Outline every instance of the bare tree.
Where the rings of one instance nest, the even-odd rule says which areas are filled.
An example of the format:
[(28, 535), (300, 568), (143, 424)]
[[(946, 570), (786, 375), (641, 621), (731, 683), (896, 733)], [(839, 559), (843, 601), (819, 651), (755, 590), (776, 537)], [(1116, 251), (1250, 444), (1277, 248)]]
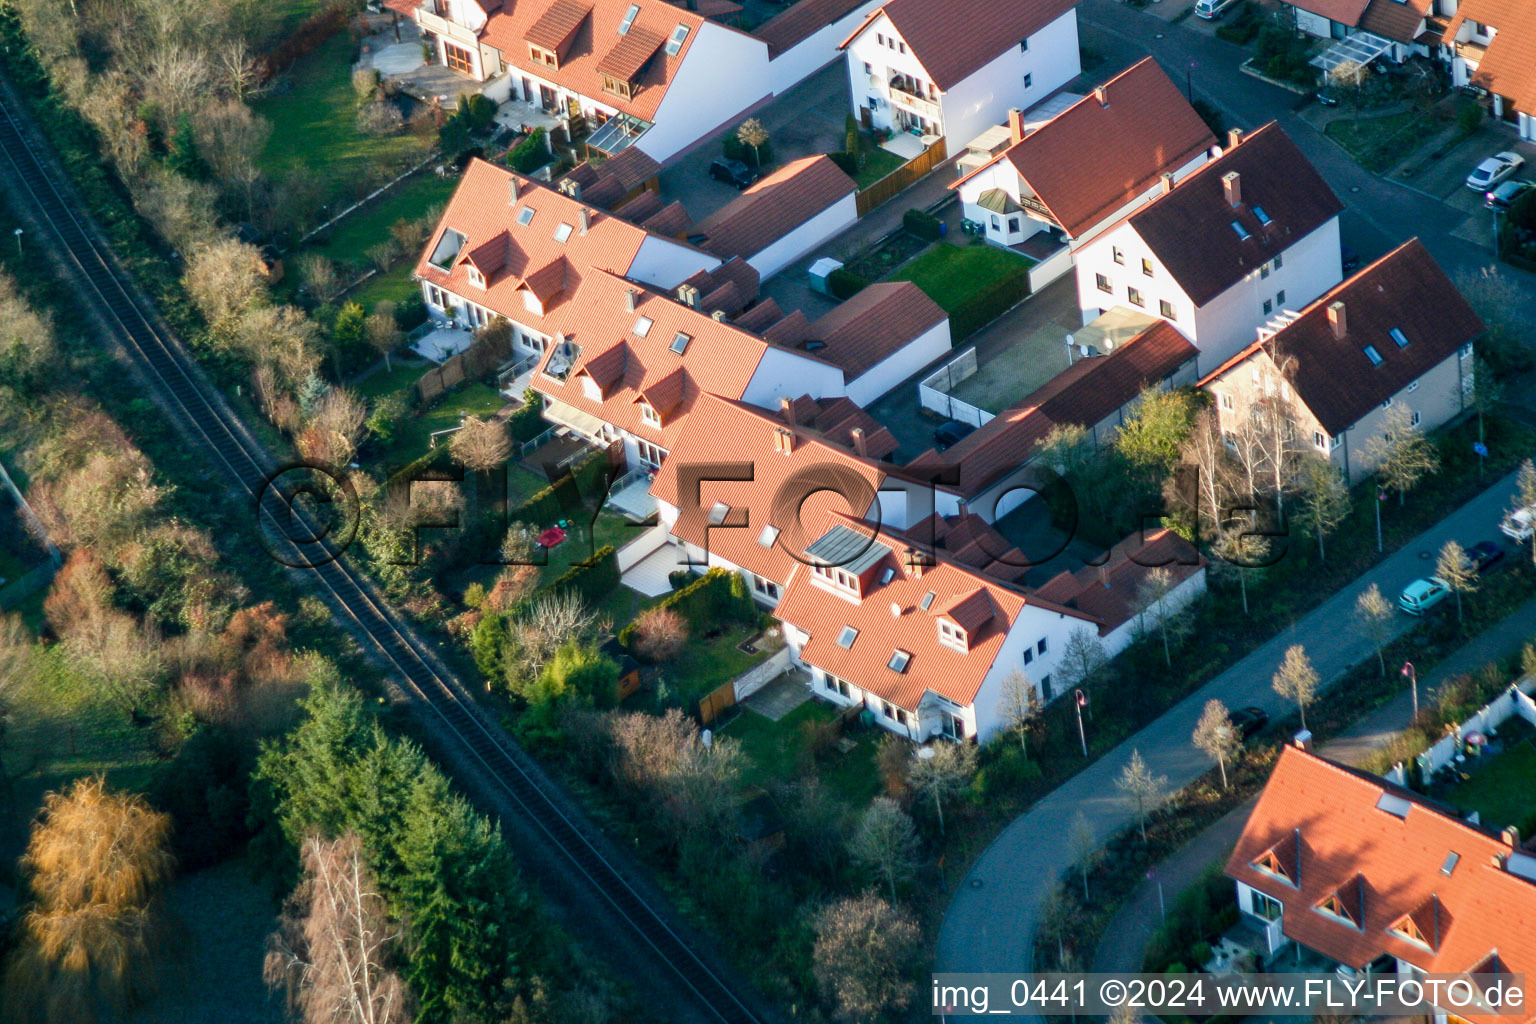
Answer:
[(471, 471), (482, 472), (494, 469), (506, 463), (511, 454), (511, 441), (503, 422), (473, 417), (464, 419), (463, 426), (449, 437), (449, 450), (454, 460)]
[(238, 101), (244, 103), (255, 94), (262, 81), (260, 62), (249, 43), (238, 35), (219, 46), (215, 51), (220, 75), (228, 92)]
[(255, 247), (227, 237), (200, 248), (190, 258), (182, 280), (187, 291), (209, 325), (219, 325), (245, 310), (253, 301), (265, 293), (265, 285), (260, 272), (260, 253)]
[(391, 238), (387, 238), (382, 241), (368, 248), (365, 254), (374, 265), (380, 274), (386, 273), (400, 255), (401, 251), (398, 243)]
[(343, 388), (332, 388), (325, 393), (296, 442), (301, 454), (307, 458), (340, 468), (348, 466), (363, 438), (367, 413), (366, 406), (350, 390)]
[(752, 117), (743, 122), (737, 129), (736, 136), (740, 143), (752, 148), (754, 155), (754, 166), (761, 166), (759, 147), (769, 142), (769, 133), (758, 118)]
[(1251, 575), (1260, 573), (1268, 563), (1272, 550), (1269, 539), (1264, 536), (1247, 532), (1241, 525), (1235, 525), (1218, 536), (1212, 548), (1218, 559), (1211, 564), (1220, 574), (1232, 576), (1238, 582), (1242, 607), (1245, 615), (1250, 613), (1247, 589)]
[(1004, 678), (999, 703), (999, 716), (1005, 727), (1015, 732), (1026, 761), (1028, 757), (1028, 741), (1030, 734), (1040, 727), (1043, 708), (1037, 689), (1024, 673), (1014, 669)]
[(528, 679), (535, 679), (558, 650), (566, 644), (588, 636), (599, 627), (599, 617), (587, 609), (580, 596), (573, 591), (562, 589), (534, 601), (526, 614), (516, 626), (521, 643), (521, 669)]
[(1083, 891), (1083, 896), (1085, 903), (1090, 899), (1089, 888), (1089, 874), (1095, 865), (1101, 853), (1101, 849), (1091, 824), (1083, 812), (1079, 810), (1074, 813), (1070, 834), (1070, 841), (1073, 858), (1079, 870)]
[(1088, 627), (1080, 627), (1073, 630), (1064, 646), (1058, 671), (1061, 677), (1063, 690), (1083, 685), (1093, 679), (1109, 662), (1107, 653), (1095, 630)]
[(34, 677), (38, 667), (38, 649), (20, 617), (0, 615), (0, 787), (6, 784), (4, 756), (12, 707), (17, 694)]
[(1175, 578), (1172, 572), (1164, 566), (1150, 569), (1138, 589), (1138, 599), (1143, 619), (1147, 610), (1156, 607), (1155, 615), (1165, 655), (1165, 663), (1171, 670), (1171, 647), (1168, 633), (1170, 612), (1167, 606), (1167, 598), (1175, 584)]
[(1280, 666), (1272, 678), (1272, 686), (1277, 695), (1297, 703), (1303, 731), (1307, 728), (1305, 714), (1307, 706), (1313, 701), (1320, 684), (1319, 676), (1306, 654), (1303, 646), (1298, 644), (1289, 647)]
[(1363, 629), (1370, 637), (1378, 657), (1379, 669), (1382, 676), (1386, 675), (1386, 666), (1384, 658), (1384, 648), (1391, 634), (1391, 627), (1394, 617), (1393, 608), (1382, 594), (1377, 584), (1373, 582), (1356, 600), (1356, 615)]
[(320, 303), (332, 303), (341, 295), (344, 285), (340, 279), (334, 262), (325, 256), (311, 252), (303, 255), (297, 261), (297, 268), (306, 290)]
[(813, 924), (816, 936), (812, 959), (816, 980), (834, 1006), (836, 1019), (851, 1024), (870, 1024), (909, 1006), (913, 989), (910, 979), (924, 952), (920, 927), (910, 914), (871, 894), (833, 902), (817, 915)]
[(1452, 538), (1445, 543), (1438, 555), (1435, 575), (1456, 595), (1458, 618), (1459, 622), (1463, 620), (1463, 610), (1462, 595), (1477, 590), (1479, 579), (1477, 568), (1460, 544)]
[(1480, 357), (1474, 361), (1472, 387), (1467, 403), (1476, 412), (1478, 424), (1479, 443), (1486, 443), (1485, 426), (1485, 416), (1494, 410), (1504, 395), (1504, 386), (1497, 378), (1492, 367)]
[(389, 304), (389, 311), (378, 308), (388, 303), (381, 302), (365, 321), (365, 334), (370, 345), (381, 354), (385, 362), (386, 372), (390, 372), (392, 368), (391, 358), (393, 352), (402, 342), (403, 336), (396, 322), (393, 312), (393, 303)]
[(1143, 841), (1147, 841), (1146, 821), (1148, 806), (1160, 799), (1167, 782), (1166, 776), (1154, 774), (1137, 749), (1133, 749), (1131, 757), (1123, 767), (1116, 781), (1116, 787), (1135, 807)]
[(1242, 745), (1224, 704), (1219, 699), (1211, 699), (1205, 705), (1191, 737), (1192, 743), (1200, 750), (1218, 764), (1223, 789), (1228, 788), (1226, 765), (1227, 759), (1234, 758)]
[[(909, 784), (917, 797), (932, 797), (941, 835), (944, 831), (943, 799), (962, 792), (974, 776), (976, 765), (976, 749), (972, 744), (938, 741), (925, 748), (917, 748), (908, 769)], [(924, 750), (932, 752), (925, 755)]]
[(299, 1011), (305, 1024), (403, 1024), (409, 1020), (406, 988), (392, 967), (392, 955), (399, 933), (388, 920), (384, 902), (364, 861), (359, 838), (349, 834), (329, 843), (317, 836), (306, 839), (301, 853), (306, 875), (279, 919), (279, 930), (269, 937), (262, 975), (270, 988), (284, 990), (291, 1009)]
[(1275, 503), (1277, 521), (1284, 522), (1284, 501), (1285, 491), (1296, 471), (1298, 462), (1310, 451), (1300, 442), (1299, 419), (1293, 399), (1289, 379), (1294, 371), (1295, 360), (1276, 350), (1260, 363), (1265, 367), (1258, 383), (1264, 394), (1249, 405), (1247, 413), (1253, 424), (1257, 442), (1261, 447), (1269, 478), (1268, 485)]
[(688, 624), (681, 614), (671, 607), (657, 605), (641, 613), (635, 620), (635, 650), (652, 661), (668, 661), (677, 656), (686, 647), (689, 637)]
[[(1195, 471), (1194, 512), (1198, 521), (1204, 525), (1206, 536), (1215, 536), (1226, 527), (1227, 511), (1231, 506), (1233, 464), (1222, 437), (1219, 416), (1213, 408), (1206, 408), (1197, 414), (1190, 435), (1181, 448), (1182, 463)], [(1176, 478), (1170, 478), (1170, 487), (1176, 491)]]
[(272, 131), (271, 123), (256, 116), (240, 101), (232, 99), (200, 108), (194, 123), (199, 150), (220, 182), (241, 198), (247, 219), (253, 215), (255, 186), (263, 179), (259, 159)]
[(36, 311), (18, 291), (12, 278), (0, 271), (0, 381), (7, 381), (14, 386), (25, 387), (38, 380), (53, 363), (57, 354), (57, 347), (50, 318)]
[(1533, 563), (1536, 563), (1536, 462), (1528, 458), (1522, 461), (1517, 473), (1515, 499), (1517, 509), (1530, 510), (1532, 531), (1531, 542)]
[(1327, 460), (1314, 456), (1306, 459), (1300, 471), (1304, 489), (1300, 498), (1303, 517), (1316, 536), (1320, 560), (1326, 560), (1325, 537), (1334, 531), (1352, 511), (1352, 503), (1348, 487), (1339, 471)]
[(915, 828), (911, 819), (894, 800), (888, 797), (876, 797), (865, 810), (848, 842), (848, 852), (853, 859), (881, 876), (888, 884), (892, 901), (896, 900), (896, 886), (911, 877), (915, 870), (918, 842)]
[(1402, 505), (1407, 491), (1440, 468), (1438, 452), (1420, 429), (1412, 424), (1410, 410), (1403, 403), (1394, 403), (1383, 418), (1381, 432), (1367, 441), (1365, 447), (1366, 461), (1374, 466), (1383, 487), (1397, 491)]

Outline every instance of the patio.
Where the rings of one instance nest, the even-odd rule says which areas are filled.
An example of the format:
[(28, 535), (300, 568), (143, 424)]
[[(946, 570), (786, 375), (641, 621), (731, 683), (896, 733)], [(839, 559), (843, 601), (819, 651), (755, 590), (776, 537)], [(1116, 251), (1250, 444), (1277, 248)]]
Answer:
[(435, 363), (441, 363), (467, 349), (473, 343), (473, 335), (467, 326), (450, 326), (443, 322), (413, 342), (411, 346), (413, 350), (423, 357)]
[(394, 25), (365, 38), (356, 68), (374, 68), (384, 80), (395, 84), (406, 94), (420, 101), (450, 109), (456, 106), (459, 96), (479, 92), (483, 85), (440, 64), (427, 64), (423, 59), (421, 34), (413, 22), (401, 19), (398, 25), (398, 38)]
[(678, 549), (669, 544), (664, 544), (622, 573), (621, 584), (647, 597), (654, 598), (669, 594), (672, 589), (669, 579), (669, 574), (685, 567), (678, 563)]
[(1536, 733), (1526, 722), (1516, 718), (1506, 722), (1479, 747), (1471, 747), (1482, 754), (1459, 754), (1452, 771), (1440, 773), (1450, 777), (1430, 787), (1430, 795), (1456, 808), (1465, 815), (1476, 815), (1480, 824), (1497, 829), (1513, 826), (1520, 827), (1523, 838), (1528, 838), (1536, 822), (1536, 748), (1532, 738)]
[(905, 161), (910, 161), (922, 155), (937, 137), (931, 136), (919, 136), (904, 132), (898, 132), (881, 144), (880, 148), (899, 156)]

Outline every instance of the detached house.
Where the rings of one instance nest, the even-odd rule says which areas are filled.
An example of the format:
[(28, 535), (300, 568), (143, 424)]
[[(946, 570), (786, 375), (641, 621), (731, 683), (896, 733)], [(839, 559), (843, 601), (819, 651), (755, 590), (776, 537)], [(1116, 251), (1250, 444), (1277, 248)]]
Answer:
[(983, 225), (987, 241), (1012, 247), (1044, 230), (1078, 248), (1092, 240), (1099, 232), (1160, 193), (1164, 174), (1179, 180), (1209, 159), (1217, 142), (1207, 126), (1152, 57), (1130, 67), (1034, 130), (1029, 130), (1023, 112), (1008, 111), (1009, 146), (949, 186), (958, 191), (965, 217)]
[(1001, 122), (1010, 107), (1029, 107), (1080, 74), (1075, 0), (952, 0), (943, 4), (924, 0), (891, 0), (873, 12), (844, 42), (854, 109), (866, 126), (946, 139), (954, 151), (987, 128)]
[(1121, 306), (1165, 319), (1197, 345), (1208, 364), (1226, 360), (1251, 340), (1254, 329), (1271, 319), (1278, 309), (1306, 304), (1343, 279), (1338, 220), (1342, 202), (1275, 122), (1247, 135), (1233, 130), (1224, 153), (1177, 181), (1164, 177), (1161, 193), (1076, 251), (1078, 297), (1085, 325), (1112, 307)]
[(1492, 115), (1515, 127), (1522, 139), (1536, 140), (1536, 5), (1520, 0), (1441, 0), (1452, 10), (1442, 38), (1445, 57), (1450, 61), (1454, 86), (1469, 86), (1488, 92)]
[[(1235, 881), (1239, 910), (1267, 971), (1335, 971), (1348, 978), (1464, 974), (1530, 976), (1536, 966), (1536, 857), (1521, 847), (1514, 828), (1497, 833), (1461, 820), (1425, 797), (1289, 745), (1283, 751), (1227, 863), (1225, 873)], [(1431, 1015), (1436, 1024), (1461, 1021), (1483, 1024), (1532, 1020), (1529, 1005), (1498, 1011), (1438, 1010)]]
[(1334, 463), (1352, 484), (1374, 469), (1368, 454), (1369, 441), (1381, 435), (1389, 408), (1402, 405), (1410, 411), (1410, 423), (1428, 431), (1461, 413), (1467, 407), (1474, 377), (1473, 343), (1484, 331), (1483, 323), (1417, 239), (1412, 239), (1355, 274), (1297, 313), (1287, 311), (1259, 332), (1259, 338), (1209, 374), (1200, 384), (1212, 393), (1223, 432), (1230, 438), (1257, 403), (1283, 402), (1303, 441)]

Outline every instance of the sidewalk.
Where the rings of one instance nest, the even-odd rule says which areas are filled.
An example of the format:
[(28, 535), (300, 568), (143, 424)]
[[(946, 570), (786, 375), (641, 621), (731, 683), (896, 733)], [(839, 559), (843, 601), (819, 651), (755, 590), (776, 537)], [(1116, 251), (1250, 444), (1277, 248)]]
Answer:
[[(1132, 821), (1134, 813), (1118, 793), (1114, 782), (1133, 751), (1138, 749), (1153, 772), (1167, 777), (1169, 791), (1178, 790), (1209, 769), (1208, 761), (1188, 740), (1206, 700), (1219, 698), (1230, 707), (1257, 705), (1277, 716), (1290, 709), (1272, 690), (1271, 679), (1289, 645), (1304, 645), (1321, 679), (1332, 683), (1352, 666), (1375, 655), (1370, 639), (1351, 628), (1357, 596), (1374, 582), (1386, 594), (1395, 594), (1425, 571), (1425, 564), (1448, 539), (1470, 542), (1493, 530), (1513, 489), (1514, 474), (1509, 474), (1356, 580), (1062, 785), (1009, 825), (975, 863), (958, 886), (937, 938), (936, 971), (1007, 972), (1030, 968), (1032, 942), (1050, 887), (1047, 882), (1061, 877), (1073, 862), (1070, 846), (1059, 839), (1070, 832), (1075, 814), (1084, 813), (1099, 843)], [(1407, 631), (1413, 623), (1404, 615), (1393, 624), (1394, 637)]]
[[(1096, 972), (1140, 972), (1145, 947), (1160, 921), (1156, 884), (1147, 881), (1138, 888), (1106, 928), (1090, 969)], [(1518, 652), (1536, 628), (1536, 600), (1532, 600), (1449, 656), (1420, 681), (1420, 702), (1427, 703), (1433, 690), (1450, 678), (1476, 671), (1486, 664)], [(1163, 886), (1163, 900), (1171, 903), (1213, 863), (1225, 861), (1256, 802), (1257, 795), (1222, 817), (1154, 869)], [(1412, 698), (1407, 689), (1339, 736), (1318, 747), (1319, 755), (1353, 766), (1361, 766), (1377, 748), (1399, 732), (1410, 718)]]

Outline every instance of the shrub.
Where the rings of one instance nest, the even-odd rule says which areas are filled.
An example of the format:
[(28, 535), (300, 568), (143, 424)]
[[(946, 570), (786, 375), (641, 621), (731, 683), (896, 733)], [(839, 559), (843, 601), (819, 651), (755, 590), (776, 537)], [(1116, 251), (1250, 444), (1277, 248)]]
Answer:
[(545, 588), (543, 592), (565, 589), (570, 589), (581, 595), (589, 605), (598, 603), (620, 586), (620, 575), (618, 570), (615, 550), (612, 546), (606, 545), (588, 559), (575, 563)]
[(542, 418), (542, 403), (537, 393), (530, 388), (525, 390), (523, 397), (524, 404), (507, 418), (507, 428), (514, 441), (520, 443), (530, 441), (548, 428), (548, 423)]
[(545, 142), (545, 129), (536, 127), (533, 132), (513, 149), (509, 158), (513, 169), (520, 173), (527, 174), (543, 166), (552, 159)]
[(1021, 272), (997, 281), (986, 290), (975, 296), (950, 314), (951, 335), (956, 344), (1020, 302), (1030, 294), (1030, 286), (1027, 273)]
[(1483, 107), (1476, 103), (1470, 103), (1461, 107), (1457, 114), (1457, 127), (1461, 135), (1470, 137), (1481, 125), (1485, 115)]
[(844, 268), (837, 268), (830, 273), (827, 280), (829, 289), (834, 297), (843, 300), (851, 297), (868, 286), (871, 282), (857, 274)]
[(374, 68), (357, 68), (352, 72), (351, 81), (355, 93), (360, 103), (366, 102), (373, 99), (379, 87), (381, 79), (379, 71)]
[(934, 241), (941, 237), (943, 230), (942, 222), (937, 218), (920, 209), (913, 208), (906, 211), (903, 217), (903, 226), (907, 231), (920, 238), (930, 241)]
[(691, 571), (684, 569), (671, 571), (668, 575), (668, 579), (669, 585), (673, 591), (678, 591), (689, 585), (695, 575)]
[[(732, 594), (732, 581), (736, 575), (719, 568), (714, 568), (663, 599), (654, 607), (675, 609), (693, 631), (704, 631), (725, 622), (744, 622), (744, 610), (741, 604)], [(638, 650), (639, 620), (627, 624), (617, 635), (621, 645), (644, 660), (645, 654)]]
[(674, 608), (659, 605), (643, 612), (635, 621), (634, 645), (636, 652), (652, 662), (668, 661), (677, 656), (687, 644), (689, 637), (688, 624)]
[(393, 134), (399, 131), (403, 124), (403, 116), (395, 103), (385, 100), (376, 100), (368, 103), (359, 109), (356, 120), (358, 130), (364, 134), (378, 136)]
[(859, 171), (859, 159), (850, 152), (840, 151), (827, 153), (828, 158), (850, 177), (856, 177)]

